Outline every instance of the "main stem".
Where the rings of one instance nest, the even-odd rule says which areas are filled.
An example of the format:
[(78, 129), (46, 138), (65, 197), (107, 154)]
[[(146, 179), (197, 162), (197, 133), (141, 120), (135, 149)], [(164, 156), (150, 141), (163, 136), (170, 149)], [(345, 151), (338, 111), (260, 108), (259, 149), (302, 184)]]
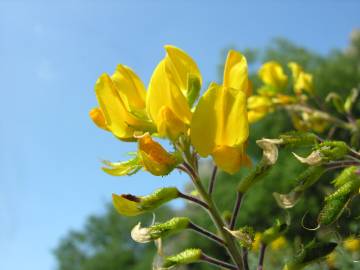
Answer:
[(241, 255), (237, 247), (234, 239), (225, 229), (225, 224), (219, 213), (219, 212), (211, 198), (200, 181), (200, 179), (196, 173), (191, 169), (191, 176), (194, 184), (196, 188), (203, 200), (207, 203), (208, 207), (208, 211), (223, 239), (224, 239), (229, 254), (232, 258), (237, 267), (238, 270), (243, 270), (242, 259)]

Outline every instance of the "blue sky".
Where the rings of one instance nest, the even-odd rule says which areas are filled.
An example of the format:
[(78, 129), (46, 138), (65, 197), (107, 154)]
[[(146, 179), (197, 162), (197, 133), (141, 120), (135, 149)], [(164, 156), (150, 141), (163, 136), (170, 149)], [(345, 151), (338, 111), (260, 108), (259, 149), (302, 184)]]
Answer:
[(360, 2), (356, 1), (186, 1), (145, 0), (141, 1), (61, 1), (57, 4), (38, 1), (0, 1), (0, 76), (1, 80), (0, 137), (0, 270), (42, 270), (55, 269), (56, 264), (51, 251), (68, 230), (81, 228), (88, 214), (101, 213), (105, 202), (109, 201), (112, 192), (145, 194), (162, 185), (176, 185), (181, 187), (187, 180), (175, 174), (163, 179), (151, 177), (143, 172), (129, 178), (116, 178), (105, 175), (99, 168), (101, 159), (117, 160), (125, 158), (124, 153), (134, 149), (134, 145), (121, 143), (108, 134), (94, 127), (88, 116), (88, 112), (96, 103), (93, 91), (94, 82), (102, 72), (112, 72), (118, 63), (123, 63), (134, 68), (147, 84), (153, 69), (164, 54), (163, 44), (173, 44), (186, 50), (198, 63), (206, 82), (216, 79), (221, 49), (232, 44), (240, 48), (265, 46), (274, 37), (285, 37), (304, 46), (324, 54), (333, 48), (345, 48), (351, 29), (360, 26)]

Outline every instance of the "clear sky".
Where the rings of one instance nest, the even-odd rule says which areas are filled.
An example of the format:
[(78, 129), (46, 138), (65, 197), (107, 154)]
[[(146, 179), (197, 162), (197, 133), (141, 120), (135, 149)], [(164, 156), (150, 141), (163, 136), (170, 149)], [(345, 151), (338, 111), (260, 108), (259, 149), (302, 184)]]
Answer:
[(205, 81), (217, 79), (217, 66), (220, 60), (220, 50), (229, 45), (235, 45), (239, 48), (264, 46), (274, 37), (282, 36), (323, 54), (334, 48), (345, 48), (352, 29), (360, 26), (360, 1), (292, 1), (288, 0), (256, 1), (187, 1), (133, 0), (101, 1), (63, 0), (56, 4), (49, 1), (0, 1), (0, 90), (1, 94), (0, 119), (0, 270), (54, 270), (56, 265), (51, 251), (69, 229), (80, 229), (89, 214), (101, 213), (105, 202), (110, 200), (111, 192), (145, 194), (162, 185), (184, 185), (185, 179), (176, 174), (160, 179), (141, 173), (129, 178), (116, 178), (105, 175), (99, 168), (101, 159), (119, 160), (125, 157), (124, 152), (135, 149), (134, 145), (121, 143), (108, 134), (96, 128), (88, 118), (88, 110), (96, 105), (93, 87), (98, 76), (103, 72), (112, 72), (118, 63), (123, 63), (133, 68), (147, 83), (153, 69), (164, 54), (163, 45), (173, 44), (186, 50), (198, 63)]

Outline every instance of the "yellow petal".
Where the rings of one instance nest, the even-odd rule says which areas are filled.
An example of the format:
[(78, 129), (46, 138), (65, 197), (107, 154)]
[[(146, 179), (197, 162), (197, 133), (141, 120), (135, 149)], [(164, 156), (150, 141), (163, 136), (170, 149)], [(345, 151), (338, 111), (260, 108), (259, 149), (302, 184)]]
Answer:
[(103, 113), (100, 108), (96, 107), (97, 108), (93, 108), (89, 113), (90, 116), (93, 121), (98, 127), (103, 129), (105, 130), (109, 130), (106, 124), (105, 117)]
[(132, 195), (120, 195), (112, 194), (113, 203), (115, 207), (115, 208), (118, 212), (119, 213), (125, 216), (135, 216), (143, 213), (144, 212), (139, 206), (140, 198)]
[(165, 48), (167, 54), (165, 58), (165, 63), (167, 71), (170, 73), (175, 83), (183, 92), (186, 97), (186, 93), (188, 86), (188, 79), (190, 75), (197, 77), (201, 85), (202, 78), (198, 67), (196, 63), (187, 53), (180, 49), (174, 46), (170, 45), (166, 45)]
[(216, 146), (238, 146), (245, 142), (248, 136), (248, 125), (246, 105), (246, 95), (241, 91), (223, 87), (215, 84), (211, 84), (210, 87), (201, 98), (195, 110), (191, 124), (191, 140), (193, 145), (201, 156), (206, 156), (213, 152)]
[(215, 150), (212, 155), (214, 159), (215, 164), (220, 168), (226, 172), (232, 174), (236, 173), (242, 166), (248, 166), (252, 165), (250, 160), (246, 154), (243, 146), (237, 147), (221, 146), (217, 146)]
[(162, 175), (166, 175), (173, 170), (177, 163), (176, 158), (165, 150), (160, 144), (154, 141), (148, 133), (139, 138), (139, 155), (143, 164), (144, 168), (151, 173), (158, 176)]
[(130, 112), (132, 109), (139, 110), (145, 110), (145, 102), (146, 92), (144, 84), (141, 80), (135, 73), (132, 69), (124, 65), (118, 65), (116, 71), (111, 77), (114, 84), (117, 89), (119, 94), (123, 101), (126, 101), (126, 105), (128, 105)]
[(260, 120), (267, 115), (267, 112), (265, 111), (259, 111), (253, 110), (249, 110), (248, 113), (248, 119), (249, 123), (253, 123), (258, 121)]
[(286, 74), (285, 74), (283, 69), (280, 64), (274, 61), (270, 61), (264, 64), (263, 64), (259, 71), (259, 75), (263, 82), (266, 84), (280, 89), (285, 87), (287, 83), (288, 79)]
[(301, 72), (298, 77), (295, 83), (294, 88), (294, 89), (296, 93), (300, 93), (304, 90), (308, 92), (308, 93), (312, 93), (313, 91), (313, 77), (311, 74), (303, 72)]
[(186, 99), (180, 89), (166, 70), (166, 64), (164, 59), (158, 65), (155, 70), (151, 78), (148, 91), (146, 103), (148, 114), (150, 116), (154, 123), (158, 125), (159, 121), (160, 111), (164, 106), (170, 108), (177, 118), (185, 124), (189, 124), (191, 119), (191, 113), (190, 108)]
[(249, 110), (263, 110), (268, 111), (272, 106), (272, 102), (270, 98), (265, 96), (255, 95), (250, 97), (249, 97), (247, 101), (247, 105)]
[(165, 106), (164, 106), (160, 109), (159, 113), (157, 129), (160, 136), (169, 138), (170, 140), (174, 141), (182, 134), (186, 134), (188, 129), (187, 125), (178, 118), (169, 107)]
[(234, 50), (230, 50), (227, 56), (226, 63), (225, 62), (224, 72), (223, 85), (228, 88), (238, 89), (245, 92), (248, 97), (251, 93), (251, 84), (248, 79), (248, 68), (246, 58), (240, 53)]
[(147, 130), (151, 129), (151, 123), (145, 120), (139, 118), (135, 116), (135, 115), (128, 111), (118, 91), (110, 77), (106, 74), (102, 74), (97, 81), (95, 86), (95, 90), (98, 101), (101, 109), (103, 113), (108, 127), (111, 132), (117, 137), (123, 140), (134, 140), (133, 136), (134, 132), (138, 130), (142, 131), (143, 130), (147, 131)]

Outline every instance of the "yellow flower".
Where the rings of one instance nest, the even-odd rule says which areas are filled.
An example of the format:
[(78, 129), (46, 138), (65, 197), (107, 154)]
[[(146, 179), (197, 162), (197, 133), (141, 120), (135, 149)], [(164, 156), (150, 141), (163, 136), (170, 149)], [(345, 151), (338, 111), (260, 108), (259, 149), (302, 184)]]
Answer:
[(272, 99), (266, 96), (254, 95), (256, 96), (250, 96), (247, 101), (248, 111), (248, 119), (249, 123), (252, 123), (258, 121), (271, 111), (273, 107)]
[(172, 171), (178, 163), (178, 161), (175, 156), (169, 153), (158, 143), (154, 141), (148, 133), (139, 138), (138, 144), (138, 148), (139, 156), (141, 161), (140, 162), (146, 170), (154, 175), (159, 176), (166, 175)]
[(186, 134), (191, 120), (192, 115), (187, 98), (188, 93), (189, 79), (196, 79), (201, 85), (201, 76), (198, 68), (196, 64), (184, 51), (172, 46), (165, 46), (167, 54), (163, 60), (157, 66), (151, 78), (148, 90), (146, 105), (148, 114), (156, 125), (159, 135), (163, 137), (168, 137), (173, 140), (182, 134)]
[(246, 96), (250, 96), (252, 91), (252, 86), (251, 82), (248, 78), (248, 68), (246, 58), (239, 52), (232, 50), (231, 49), (228, 53), (224, 69), (223, 82), (223, 86), (229, 88), (238, 89), (245, 92)]
[(331, 269), (335, 268), (335, 264), (337, 259), (337, 255), (336, 251), (331, 252), (329, 255), (326, 256), (326, 263), (330, 269)]
[(97, 125), (112, 132), (118, 138), (125, 141), (134, 140), (134, 133), (138, 131), (144, 132), (153, 130), (153, 127), (146, 115), (145, 106), (145, 96), (146, 94), (144, 85), (135, 73), (129, 68), (119, 64), (115, 72), (111, 77), (106, 74), (101, 75), (97, 81), (95, 87), (96, 96), (100, 106), (100, 109), (91, 110), (91, 117)]
[(360, 239), (358, 238), (352, 237), (348, 237), (343, 243), (345, 249), (351, 252), (355, 252), (360, 250)]
[(252, 249), (251, 250), (255, 252), (259, 250), (261, 242), (262, 234), (260, 232), (256, 232), (255, 234), (254, 241), (252, 247)]
[(240, 169), (241, 165), (249, 165), (249, 160), (245, 152), (244, 146), (249, 134), (249, 129), (247, 116), (246, 97), (245, 92), (238, 89), (230, 88), (213, 83), (201, 98), (195, 110), (191, 124), (191, 142), (199, 154), (204, 157), (212, 155), (216, 164), (222, 169), (229, 173), (234, 173)]
[(313, 78), (312, 74), (306, 73), (300, 65), (294, 62), (290, 62), (288, 65), (292, 72), (292, 74), (294, 82), (294, 89), (295, 93), (300, 94), (303, 92), (301, 91), (306, 91), (309, 93), (313, 93)]
[(267, 85), (280, 89), (284, 88), (287, 84), (288, 80), (288, 78), (280, 64), (275, 61), (269, 61), (262, 65), (262, 67), (260, 68), (258, 73), (262, 81)]
[(272, 242), (271, 242), (270, 246), (272, 250), (276, 251), (281, 249), (285, 247), (287, 243), (286, 238), (283, 236), (281, 236), (279, 237)]

